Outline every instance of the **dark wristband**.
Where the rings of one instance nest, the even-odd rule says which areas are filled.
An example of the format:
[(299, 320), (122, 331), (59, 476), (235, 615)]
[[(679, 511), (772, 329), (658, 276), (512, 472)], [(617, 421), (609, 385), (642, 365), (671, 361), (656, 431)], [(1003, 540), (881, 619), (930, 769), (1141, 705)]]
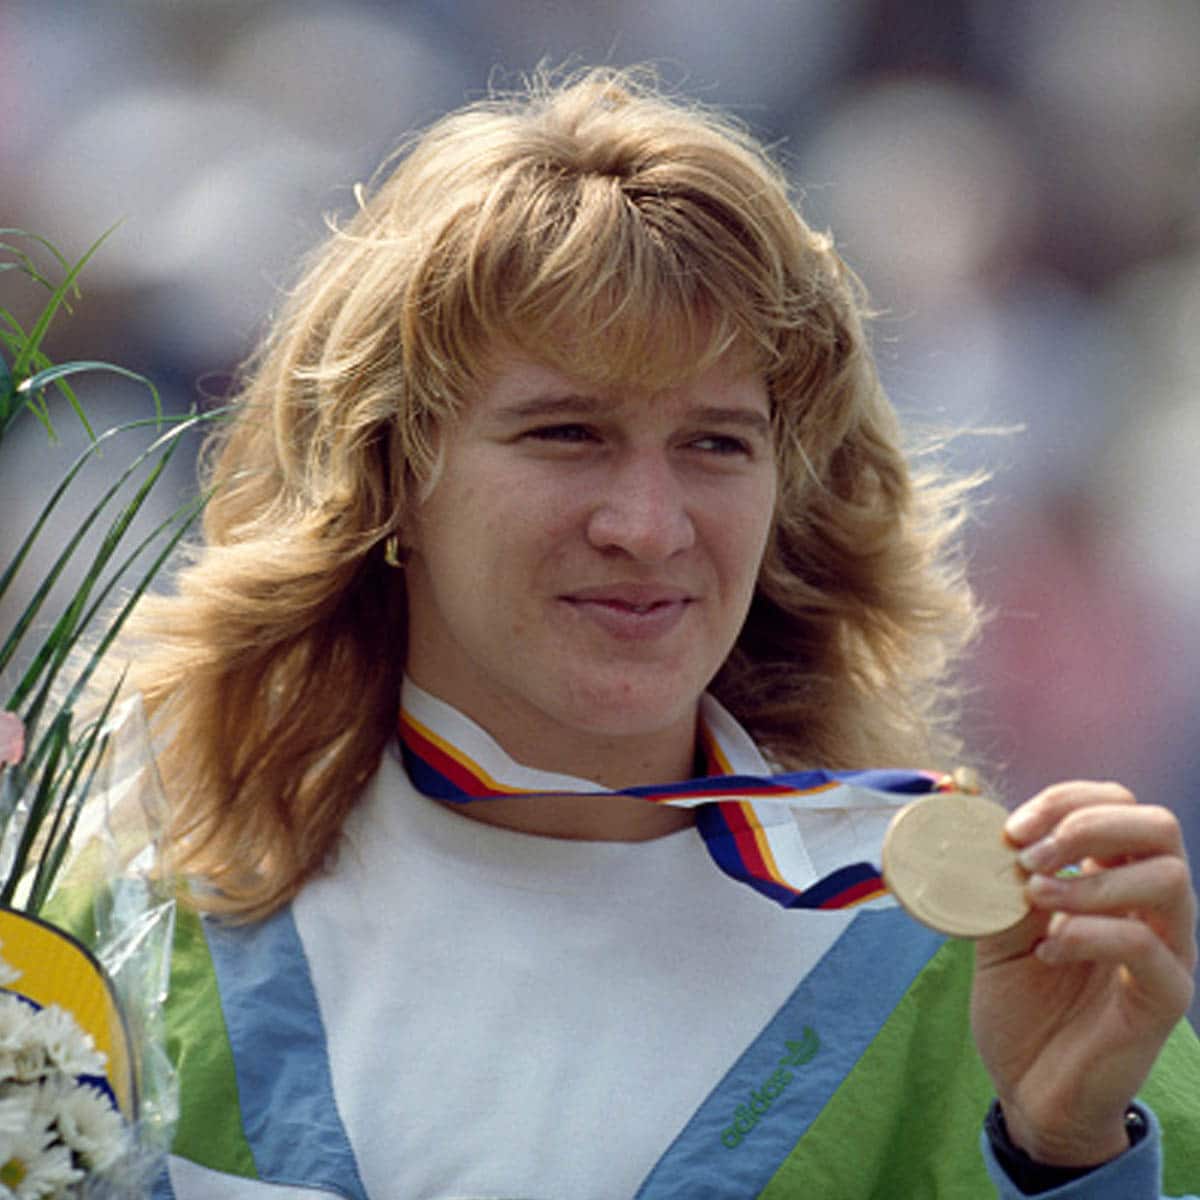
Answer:
[[(1037, 1162), (1011, 1141), (999, 1103), (994, 1100), (985, 1121), (985, 1129), (994, 1155), (1010, 1179), (1024, 1195), (1035, 1195), (1050, 1191), (1088, 1174), (1102, 1164), (1083, 1167), (1058, 1167)], [(1126, 1129), (1131, 1147), (1135, 1145), (1145, 1136), (1147, 1126), (1141, 1112), (1131, 1107), (1126, 1114)]]

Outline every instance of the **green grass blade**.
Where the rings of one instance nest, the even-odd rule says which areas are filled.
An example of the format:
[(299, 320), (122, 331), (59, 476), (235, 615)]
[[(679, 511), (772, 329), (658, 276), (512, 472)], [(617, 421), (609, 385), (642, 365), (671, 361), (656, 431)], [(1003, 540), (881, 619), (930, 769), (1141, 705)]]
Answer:
[[(48, 366), (27, 378), (18, 387), (16, 392), (31, 395), (44, 392), (49, 385), (81, 373), (105, 373), (114, 374), (144, 385), (153, 396), (156, 418), (162, 418), (162, 407), (159, 391), (150, 379), (144, 375), (107, 362), (91, 360), (82, 360), (53, 366)], [(76, 401), (73, 406), (90, 437), (94, 440), (95, 436), (80, 405)]]
[[(41, 682), (40, 696), (27, 710), (24, 718), (27, 728), (36, 726), (59, 670), (71, 651), (81, 631), (79, 620), (94, 586), (104, 572), (126, 532), (168, 464), (179, 442), (175, 438), (161, 452), (133, 497), (111, 522), (88, 568), (61, 616), (47, 637), (13, 694), (9, 706), (22, 706), (31, 691)], [(89, 522), (102, 511), (131, 472), (127, 471), (89, 518)], [(64, 553), (72, 556), (84, 530), (79, 530)], [(45, 597), (35, 597), (40, 604)]]
[[(51, 893), (72, 841), (78, 822), (100, 766), (111, 735), (104, 731), (122, 687), (123, 678), (111, 692), (100, 714), (75, 749), (70, 771), (53, 806), (53, 815), (44, 839), (44, 844), (24, 907), (27, 912), (38, 914)], [(80, 787), (80, 781), (86, 769), (88, 776)], [(41, 836), (40, 828), (34, 835)]]
[(150, 530), (119, 565), (113, 569), (107, 582), (81, 620), (81, 628), (88, 627), (104, 606), (116, 585), (125, 579), (137, 562), (142, 559), (148, 549), (170, 529), (181, 523), (189, 527), (205, 505), (205, 497), (192, 497)]
[[(209, 497), (200, 495), (183, 505), (146, 538), (143, 546), (149, 544), (173, 523), (178, 522), (178, 527), (143, 573), (119, 610), (114, 616), (58, 708), (59, 713), (70, 712), (84, 692), (100, 662), (111, 647), (130, 614), (203, 509)], [(24, 715), (27, 733), (31, 737), (54, 682), (60, 662)], [(53, 749), (52, 733), (54, 722), (26, 760), (30, 774), (36, 770), (42, 757)], [(101, 608), (109, 593), (119, 580), (119, 576), (114, 576), (89, 614), (88, 620)], [(88, 626), (85, 620), (80, 625), (80, 633)], [(130, 561), (141, 553), (139, 548)]]
[[(0, 227), (0, 272), (18, 271), (49, 294), (29, 329), (7, 308), (0, 308), (0, 439), (26, 408), (54, 440), (53, 394), (63, 397), (86, 433), (90, 443), (57, 484), (10, 562), (0, 571), (0, 599), (28, 561), (87, 464), (120, 434), (153, 426), (157, 436), (128, 465), (117, 464), (115, 481), (104, 479), (100, 497), (53, 548), (53, 563), (0, 646), (0, 678), (30, 633), (71, 563), (83, 556), (82, 575), (63, 604), (55, 606), (55, 619), (6, 707), (21, 714), (28, 750), (22, 762), (0, 770), (0, 839), (12, 864), (0, 881), (0, 904), (27, 903), (35, 913), (49, 896), (68, 856), (110, 738), (109, 722), (120, 686), (87, 710), (103, 707), (100, 717), (75, 730), (75, 706), (91, 686), (97, 667), (113, 646), (126, 621), (202, 511), (209, 497), (195, 497), (165, 518), (145, 521), (154, 527), (140, 539), (134, 535), (135, 522), (150, 516), (146, 505), (187, 432), (223, 410), (169, 420), (166, 432), (159, 391), (146, 376), (111, 363), (88, 360), (55, 365), (42, 348), (57, 314), (72, 312), (82, 271), (117, 226), (112, 227), (72, 264), (46, 238)], [(114, 375), (145, 386), (153, 397), (154, 419), (130, 422), (96, 435), (71, 381), (95, 372)], [(45, 270), (39, 247), (47, 250), (62, 272), (61, 282), (53, 283), (54, 267)]]
[[(58, 440), (51, 418), (48, 404), (43, 391), (31, 390), (20, 385), (12, 389), (7, 398), (0, 405), (0, 442), (21, 411), (27, 408), (32, 410), (45, 429), (49, 440), (53, 443)], [(76, 414), (89, 439), (96, 440), (96, 434), (76, 394), (65, 378), (55, 378), (54, 385)], [(53, 365), (45, 354), (39, 351), (34, 357), (32, 365), (40, 372), (48, 371)], [(0, 340), (11, 341), (21, 344), (16, 338), (0, 331)], [(156, 398), (156, 414), (161, 418), (161, 410)], [(111, 364), (96, 364), (100, 368), (110, 368)], [(149, 383), (142, 376), (135, 376), (140, 382)], [(77, 373), (69, 370), (66, 374)]]
[[(44, 736), (43, 742), (47, 749), (36, 756), (41, 769), (34, 795), (30, 802), (13, 862), (0, 894), (0, 905), (10, 906), (38, 832), (44, 821), (47, 810), (54, 798), (59, 782), (59, 765), (70, 744), (71, 713), (63, 709), (57, 715)], [(42, 757), (47, 760), (41, 765)]]
[[(193, 499), (176, 511), (155, 533), (162, 533), (171, 523), (178, 522), (178, 527), (145, 570), (120, 609), (113, 617), (107, 629), (68, 694), (66, 703), (74, 705), (83, 693), (100, 661), (110, 648), (138, 602), (149, 588), (165, 563), (199, 517), (208, 501), (208, 494)], [(88, 620), (100, 606), (115, 583), (115, 578), (108, 586), (89, 615)]]
[(27, 343), (28, 335), (14, 314), (4, 308), (0, 308), (0, 339), (9, 349), (14, 358), (19, 350)]
[[(6, 309), (0, 307), (0, 345), (8, 350), (9, 355), (13, 360), (26, 341), (26, 335), (18, 320)], [(17, 381), (13, 378), (6, 357), (0, 353), (0, 367), (3, 373), (3, 382), (0, 386), (0, 441), (15, 406)]]
[[(179, 440), (183, 434), (215, 416), (221, 411), (212, 409), (212, 413), (166, 418), (174, 424), (131, 462), (86, 516), (60, 553), (50, 571), (43, 580), (0, 649), (0, 672), (4, 669), (60, 576), (89, 530), (127, 481), (151, 458)], [(159, 424), (158, 420), (144, 419), (126, 423), (106, 431), (80, 453), (47, 502), (12, 560), (0, 576), (0, 599), (4, 596), (63, 497), (85, 466), (110, 441), (124, 434)]]
[(0, 320), (6, 328), (0, 331), (0, 335), (15, 349), (27, 341), (28, 335), (14, 314), (6, 308), (0, 308)]
[[(18, 228), (6, 227), (0, 229), (0, 238), (16, 237), (37, 243), (45, 248), (56, 259), (63, 270), (70, 270), (70, 265), (67, 259), (51, 241), (39, 235)], [(22, 259), (27, 258), (26, 253), (13, 246), (4, 243), (3, 248), (15, 254)], [(49, 287), (49, 281), (45, 281)]]
[(54, 317), (65, 302), (68, 295), (73, 289), (77, 290), (77, 279), (85, 266), (118, 226), (114, 225), (99, 237), (77, 262), (70, 267), (64, 279), (55, 289), (30, 331), (27, 345), (14, 363), (12, 369), (13, 376), (23, 380), (29, 372), (29, 366), (33, 355), (39, 350)]
[[(0, 262), (0, 270), (19, 270), (34, 282), (53, 292), (54, 284), (42, 273), (29, 253), (14, 243), (3, 241), (0, 245), (0, 253), (10, 254), (16, 261)], [(63, 270), (69, 270), (70, 266), (67, 260), (55, 246), (46, 239), (14, 229), (0, 229), (0, 237), (16, 235), (40, 244), (54, 256)]]
[[(0, 599), (4, 596), (57, 506), (76, 478), (92, 457), (99, 453), (104, 443), (121, 435), (128, 427), (123, 426), (110, 429), (78, 455), (47, 501), (12, 559), (0, 576)], [(90, 524), (107, 501), (107, 496), (99, 503), (86, 520)], [(0, 652), (0, 671), (4, 666), (6, 659)], [(59, 561), (64, 565), (69, 556), (64, 552)], [(56, 571), (48, 581), (51, 585), (57, 578)], [(136, 470), (137, 462), (130, 465), (130, 471)], [(124, 480), (120, 479), (114, 488), (118, 488)]]
[[(44, 674), (36, 695), (22, 715), (28, 729), (36, 729), (43, 710), (49, 702), (61, 671), (78, 642), (105, 606), (117, 586), (126, 583), (126, 577), (135, 561), (175, 523), (179, 526), (138, 578), (121, 609), (111, 619), (61, 706), (73, 707), (85, 689), (101, 659), (110, 647), (138, 601), (153, 582), (162, 567), (204, 508), (208, 496), (199, 496), (188, 501), (152, 530), (109, 578), (89, 609), (80, 615), (92, 588), (81, 589), (70, 609), (42, 648), (41, 661), (30, 669), (22, 683), (39, 684), (38, 676)], [(10, 708), (23, 701), (29, 689), (21, 688), (22, 695), (10, 702)]]

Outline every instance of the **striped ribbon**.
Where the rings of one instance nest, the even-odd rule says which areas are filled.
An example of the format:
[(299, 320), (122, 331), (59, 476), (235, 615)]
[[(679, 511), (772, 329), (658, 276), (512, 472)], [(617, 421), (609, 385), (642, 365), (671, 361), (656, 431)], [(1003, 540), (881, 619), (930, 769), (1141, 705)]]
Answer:
[[(666, 785), (580, 793), (594, 796), (615, 795), (638, 797), (648, 802), (695, 809), (696, 826), (719, 869), (787, 908), (842, 909), (886, 895), (880, 867), (873, 861), (851, 861), (812, 880), (790, 860), (809, 861), (801, 848), (797, 856), (796, 829), (790, 812), (818, 809), (895, 808), (913, 797), (956, 788), (951, 776), (904, 770), (811, 770), (765, 776), (733, 773), (721, 747), (708, 729), (702, 728), (702, 747), (708, 776)], [(453, 804), (517, 795), (561, 795), (503, 784), (446, 738), (405, 710), (401, 715), (399, 732), (404, 764), (414, 786), (425, 795)]]

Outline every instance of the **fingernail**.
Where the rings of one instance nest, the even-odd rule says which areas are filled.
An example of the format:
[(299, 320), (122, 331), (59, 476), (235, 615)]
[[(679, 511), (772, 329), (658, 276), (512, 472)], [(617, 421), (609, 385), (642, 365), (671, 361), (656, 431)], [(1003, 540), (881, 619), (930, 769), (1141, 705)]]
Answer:
[(1055, 937), (1061, 931), (1067, 919), (1067, 914), (1058, 911), (1052, 916), (1047, 928), (1047, 936), (1037, 944), (1034, 950), (1035, 955), (1044, 962), (1051, 963), (1060, 961), (1064, 958), (1063, 946)]
[(1025, 839), (1031, 830), (1034, 822), (1034, 815), (1023, 809), (1018, 809), (1008, 817), (1005, 826), (1005, 830), (1008, 836), (1019, 842)]
[(1059, 960), (1060, 956), (1060, 946), (1055, 942), (1050, 940), (1044, 939), (1037, 944), (1034, 951), (1035, 955), (1042, 961), (1048, 963), (1053, 963)]
[(1064, 890), (1063, 886), (1055, 877), (1042, 874), (1033, 874), (1026, 885), (1032, 893), (1040, 900), (1051, 900), (1061, 897)]
[(1031, 873), (1042, 872), (1056, 863), (1058, 855), (1058, 848), (1055, 840), (1052, 836), (1043, 839), (1021, 850), (1018, 855), (1018, 861), (1025, 870)]

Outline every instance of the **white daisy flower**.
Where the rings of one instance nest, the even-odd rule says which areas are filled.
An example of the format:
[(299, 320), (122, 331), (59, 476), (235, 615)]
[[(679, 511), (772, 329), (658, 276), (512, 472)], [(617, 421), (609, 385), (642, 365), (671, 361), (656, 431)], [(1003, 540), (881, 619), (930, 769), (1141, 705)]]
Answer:
[(72, 1015), (57, 1005), (48, 1005), (35, 1014), (36, 1031), (51, 1062), (68, 1076), (86, 1074), (95, 1075), (103, 1073), (106, 1059), (96, 1048), (92, 1038), (78, 1024)]
[(35, 1011), (29, 1003), (11, 994), (0, 994), (0, 1051), (17, 1051), (26, 1047), (34, 1040), (30, 1019)]
[(71, 1187), (84, 1178), (84, 1172), (71, 1164), (71, 1152), (64, 1146), (49, 1146), (37, 1152), (26, 1152), (24, 1147), (17, 1148), (0, 1167), (0, 1183), (5, 1183), (9, 1194), (16, 1200), (67, 1200)]
[(83, 1159), (83, 1164), (94, 1170), (105, 1171), (119, 1162), (127, 1148), (127, 1131), (123, 1120), (100, 1089), (87, 1086), (78, 1086), (60, 1100), (57, 1110), (57, 1126), (61, 1139)]
[(72, 1166), (70, 1152), (66, 1147), (50, 1145), (46, 1131), (29, 1132), (11, 1137), (0, 1137), (0, 1183), (15, 1200), (45, 1200), (65, 1196), (65, 1189), (82, 1179), (84, 1172)]
[(81, 1076), (102, 1074), (106, 1059), (71, 1014), (55, 1004), (40, 1009), (11, 993), (0, 990), (0, 1200), (79, 1200), (79, 1185), (91, 1177), (100, 1183), (126, 1159), (134, 1141), (124, 1121), (102, 1089), (79, 1081)]
[(7, 1077), (17, 1082), (25, 1084), (35, 1083), (45, 1077), (53, 1068), (49, 1061), (43, 1048), (39, 1045), (26, 1045), (6, 1055), (8, 1069), (6, 1073)]
[(30, 1120), (30, 1105), (24, 1094), (26, 1089), (11, 1088), (0, 1100), (0, 1137), (17, 1135), (26, 1129)]
[(64, 1098), (75, 1087), (74, 1082), (54, 1071), (45, 1078), (23, 1088), (23, 1100), (30, 1112), (32, 1120), (40, 1124), (40, 1127), (48, 1129), (52, 1127), (56, 1113)]

